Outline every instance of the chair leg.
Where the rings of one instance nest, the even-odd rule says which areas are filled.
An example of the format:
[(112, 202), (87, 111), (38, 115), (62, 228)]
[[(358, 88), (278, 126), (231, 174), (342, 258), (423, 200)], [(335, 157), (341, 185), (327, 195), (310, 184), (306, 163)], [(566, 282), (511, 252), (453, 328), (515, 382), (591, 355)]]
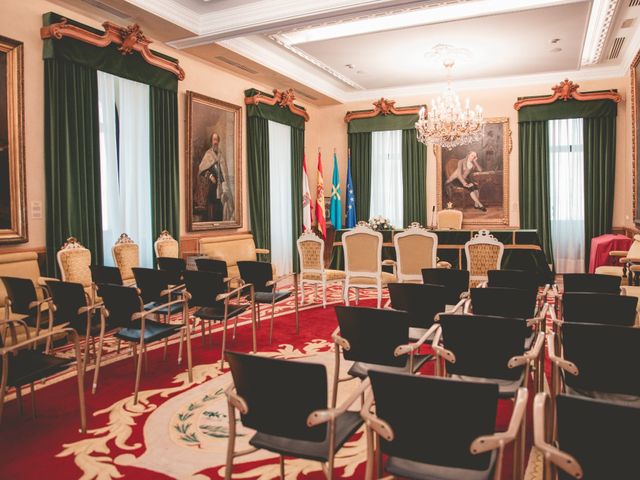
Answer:
[(238, 316), (240, 315), (236, 315), (234, 318), (234, 322), (232, 338), (234, 341), (236, 338), (236, 334), (237, 324)]
[(35, 395), (35, 391), (34, 384), (32, 381), (30, 384), (30, 392), (31, 402), (32, 416), (34, 420), (36, 417), (36, 410)]
[(300, 281), (301, 300), (300, 304), (303, 305), (304, 305), (305, 301), (304, 282), (302, 281)]
[(359, 305), (360, 289), (361, 288), (356, 287), (356, 305)]
[(296, 331), (296, 335), (300, 334), (299, 333), (299, 309), (298, 292), (298, 288), (297, 275), (294, 279), (294, 292), (295, 300), (294, 298), (295, 306), (295, 315)]
[(273, 343), (272, 342), (273, 327), (274, 321), (275, 306), (275, 302), (273, 301), (272, 300), (271, 309), (270, 329), (269, 332), (269, 344)]
[(145, 347), (143, 343), (138, 350), (137, 356), (136, 375), (134, 393), (134, 405), (137, 405), (138, 399), (138, 393), (142, 367), (143, 357)]
[[(180, 365), (182, 360), (183, 342), (184, 344), (185, 336), (185, 332), (183, 329), (181, 332), (179, 344), (178, 360), (178, 364)], [(189, 328), (188, 325), (187, 328)]]
[(16, 388), (16, 395), (19, 407), (19, 413), (21, 417), (23, 416), (24, 412), (23, 410), (22, 393), (21, 391), (22, 387), (21, 385), (16, 385), (15, 390)]
[(235, 407), (228, 401), (228, 408), (229, 412), (228, 416), (229, 420), (229, 433), (227, 443), (227, 451), (225, 471), (225, 480), (231, 480), (233, 465), (234, 452), (235, 448), (236, 432), (236, 426)]
[(223, 325), (222, 344), (221, 351), (220, 368), (224, 370), (224, 356), (226, 348), (226, 344), (227, 322), (227, 318), (226, 314), (223, 321)]
[(365, 480), (373, 480), (374, 465), (375, 461), (374, 444), (374, 433), (371, 428), (367, 427), (366, 432), (367, 452), (365, 474)]
[(284, 480), (285, 478), (285, 460), (283, 455), (280, 455), (279, 463), (280, 465), (280, 476), (281, 480)]
[(6, 394), (8, 375), (8, 362), (4, 360), (2, 367), (2, 371), (0, 383), (0, 422), (1, 424), (4, 405), (4, 399)]
[(382, 288), (380, 285), (377, 290), (377, 308), (379, 309), (381, 308), (382, 292)]
[(101, 365), (103, 347), (104, 331), (101, 331), (98, 344), (98, 349), (95, 368), (94, 372), (92, 388), (92, 394), (95, 394), (97, 387), (100, 367)]
[(331, 408), (335, 408), (337, 401), (338, 386), (339, 382), (340, 366), (340, 347), (336, 344), (334, 344), (334, 371), (333, 382), (332, 399)]
[(188, 322), (185, 326), (186, 332), (186, 342), (187, 356), (188, 374), (188, 378), (190, 383), (194, 382), (193, 381), (192, 362), (191, 336), (190, 338), (189, 324), (188, 326)]
[(326, 282), (323, 282), (323, 286), (322, 290), (323, 296), (323, 308), (326, 308), (326, 291), (327, 287)]

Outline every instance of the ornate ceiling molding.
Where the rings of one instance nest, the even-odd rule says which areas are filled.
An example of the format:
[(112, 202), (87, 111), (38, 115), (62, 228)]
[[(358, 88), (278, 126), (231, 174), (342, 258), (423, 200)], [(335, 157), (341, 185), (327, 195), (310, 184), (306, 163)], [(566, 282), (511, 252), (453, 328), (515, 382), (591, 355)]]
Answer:
[(383, 98), (381, 98), (373, 103), (374, 109), (370, 110), (353, 112), (348, 112), (345, 116), (344, 121), (347, 123), (353, 120), (371, 118), (381, 115), (385, 116), (390, 114), (399, 115), (415, 115), (419, 113), (421, 107), (395, 107), (395, 101)]
[(599, 61), (611, 28), (619, 0), (596, 0), (592, 6), (592, 10), (585, 39), (581, 61), (582, 66), (597, 64)]
[(282, 108), (287, 108), (294, 114), (303, 117), (305, 121), (309, 121), (309, 114), (304, 110), (294, 104), (295, 98), (295, 94), (292, 88), (285, 91), (283, 91), (276, 89), (273, 90), (273, 97), (266, 96), (261, 93), (259, 93), (251, 97), (246, 97), (244, 101), (246, 105), (255, 105), (263, 103), (272, 106), (278, 105)]
[(59, 40), (65, 37), (72, 38), (99, 47), (106, 47), (112, 44), (119, 45), (118, 49), (122, 55), (127, 55), (135, 51), (139, 53), (146, 62), (154, 66), (168, 71), (176, 75), (180, 81), (185, 78), (185, 72), (179, 65), (177, 61), (174, 62), (158, 56), (150, 50), (149, 46), (152, 42), (144, 36), (138, 24), (123, 27), (107, 21), (102, 24), (105, 34), (99, 35), (74, 25), (69, 24), (67, 19), (60, 20), (62, 21), (40, 28), (41, 39), (52, 39)]
[(611, 100), (618, 103), (622, 100), (622, 96), (613, 90), (598, 92), (592, 92), (582, 93), (578, 92), (579, 85), (567, 79), (562, 82), (552, 87), (553, 93), (551, 96), (521, 99), (514, 103), (514, 108), (517, 110), (527, 106), (551, 104), (558, 100), (566, 101), (570, 99), (574, 99), (580, 101), (603, 100)]

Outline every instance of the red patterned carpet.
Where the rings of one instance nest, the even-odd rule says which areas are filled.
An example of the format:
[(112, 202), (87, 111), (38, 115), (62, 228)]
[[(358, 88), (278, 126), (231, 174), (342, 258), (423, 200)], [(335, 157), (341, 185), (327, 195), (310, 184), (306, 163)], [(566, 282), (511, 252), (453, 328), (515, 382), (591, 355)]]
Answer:
[[(133, 406), (134, 364), (131, 357), (110, 353), (102, 369), (97, 394), (91, 395), (89, 375), (85, 383), (88, 423), (88, 434), (80, 434), (76, 381), (68, 373), (39, 386), (36, 399), (38, 417), (34, 420), (30, 415), (30, 396), (23, 390), (25, 414), (20, 417), (16, 400), (7, 402), (0, 430), (0, 479), (33, 479), (37, 478), (70, 479), (74, 478), (108, 480), (118, 478), (143, 479), (179, 478), (200, 479), (223, 477), (226, 446), (227, 409), (223, 389), (230, 381), (230, 373), (219, 370), (221, 332), (216, 328), (212, 345), (202, 346), (199, 329), (193, 337), (194, 384), (188, 383), (185, 367), (177, 364), (177, 342), (170, 346), (167, 361), (162, 360), (162, 347), (149, 351), (147, 372), (143, 371), (139, 405)], [(261, 354), (289, 358), (305, 358), (326, 364), (331, 370), (333, 361), (329, 339), (337, 324), (333, 307), (304, 306), (300, 313), (300, 333), (296, 336), (292, 303), (280, 305), (274, 329), (274, 342), (268, 345), (268, 311), (264, 310), (258, 334), (258, 348)], [(279, 474), (277, 457), (268, 451), (238, 458), (234, 471), (234, 479), (276, 479)], [(336, 462), (336, 477), (360, 479), (364, 476), (365, 447), (362, 433), (358, 432), (341, 451)], [(323, 478), (319, 463), (290, 458), (286, 462), (287, 478)], [(230, 341), (229, 349), (248, 352), (251, 347), (251, 328), (245, 316), (235, 341)], [(511, 402), (500, 402), (497, 428), (505, 431), (511, 411)], [(508, 450), (503, 471), (503, 479), (511, 478), (511, 462)], [(347, 395), (357, 384), (353, 381), (341, 385), (340, 396)], [(241, 429), (238, 449), (243, 449), (251, 433)], [(339, 303), (339, 288), (332, 288), (328, 299), (332, 304)], [(370, 295), (362, 294), (361, 305), (372, 306), (376, 303)], [(431, 373), (431, 363), (425, 367), (424, 373)], [(532, 434), (529, 419), (528, 438)]]

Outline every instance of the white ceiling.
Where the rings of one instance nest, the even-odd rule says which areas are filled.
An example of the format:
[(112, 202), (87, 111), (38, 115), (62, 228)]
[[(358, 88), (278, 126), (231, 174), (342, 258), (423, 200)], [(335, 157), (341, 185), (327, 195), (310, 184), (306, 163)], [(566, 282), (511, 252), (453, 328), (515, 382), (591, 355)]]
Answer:
[[(425, 53), (437, 44), (443, 43), (470, 50), (470, 62), (456, 64), (452, 75), (456, 82), (493, 83), (553, 82), (565, 76), (577, 81), (589, 78), (618, 77), (624, 75), (640, 43), (640, 8), (638, 0), (326, 0), (318, 1), (280, 0), (125, 0), (130, 4), (194, 34), (185, 38), (169, 39), (169, 44), (202, 56), (203, 46), (217, 44), (248, 60), (285, 75), (317, 92), (343, 102), (373, 98), (381, 94), (390, 96), (439, 89), (445, 77), (444, 68), (425, 58)], [(624, 38), (619, 53), (609, 59), (616, 37)]]

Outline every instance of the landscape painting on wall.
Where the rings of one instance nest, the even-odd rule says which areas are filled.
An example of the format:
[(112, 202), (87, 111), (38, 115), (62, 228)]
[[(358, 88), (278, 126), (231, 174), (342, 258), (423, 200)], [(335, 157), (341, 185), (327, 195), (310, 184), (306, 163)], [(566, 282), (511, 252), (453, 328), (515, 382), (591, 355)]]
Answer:
[(0, 243), (16, 243), (28, 241), (25, 205), (26, 199), (24, 169), (24, 120), (23, 87), (23, 43), (0, 36), (0, 110)]
[(188, 231), (196, 231), (240, 228), (242, 224), (241, 169), (241, 107), (192, 92), (187, 92), (187, 152), (186, 156), (187, 226)]
[(508, 224), (509, 192), (509, 156), (511, 149), (511, 134), (508, 118), (486, 118), (482, 136), (479, 141), (456, 147), (450, 150), (435, 146), (437, 178), (437, 206), (439, 210), (451, 204), (453, 208), (463, 211), (463, 222), (465, 226)]

